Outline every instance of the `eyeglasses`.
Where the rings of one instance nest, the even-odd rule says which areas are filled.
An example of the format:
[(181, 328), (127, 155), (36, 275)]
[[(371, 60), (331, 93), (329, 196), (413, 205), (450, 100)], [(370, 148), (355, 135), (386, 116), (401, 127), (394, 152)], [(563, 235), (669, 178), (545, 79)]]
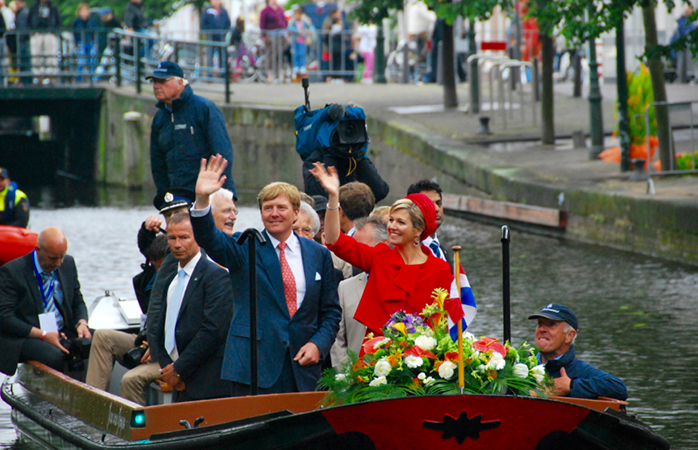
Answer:
[(227, 208), (220, 211), (225, 215), (230, 215), (228, 214), (233, 213), (237, 216), (239, 212), (237, 209), (229, 208)]
[(311, 227), (307, 227), (305, 228), (293, 228), (293, 230), (299, 233), (307, 234), (308, 235), (312, 235), (313, 230)]

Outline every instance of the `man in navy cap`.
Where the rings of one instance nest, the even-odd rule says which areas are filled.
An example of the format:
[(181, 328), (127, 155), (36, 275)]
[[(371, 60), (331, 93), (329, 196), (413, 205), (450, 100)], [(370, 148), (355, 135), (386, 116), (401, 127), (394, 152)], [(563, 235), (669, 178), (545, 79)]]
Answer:
[(540, 350), (537, 356), (539, 363), (545, 365), (546, 372), (555, 380), (555, 395), (594, 399), (598, 397), (607, 397), (622, 400), (627, 399), (627, 388), (621, 380), (598, 369), (587, 363), (576, 358), (574, 344), (578, 329), (578, 321), (576, 315), (569, 307), (558, 304), (550, 303), (538, 313), (531, 315), (528, 319), (537, 319), (537, 325), (535, 333), (535, 341)]
[(155, 97), (158, 101), (157, 105), (158, 111), (153, 120), (151, 130), (151, 170), (158, 193), (163, 194), (176, 188), (185, 188), (194, 192), (202, 158), (209, 159), (218, 153), (230, 162), (225, 172), (226, 179), (223, 187), (232, 191), (237, 200), (234, 181), (232, 175), (233, 150), (222, 112), (212, 101), (194, 94), (179, 65), (168, 60), (160, 63), (146, 79), (151, 80)]

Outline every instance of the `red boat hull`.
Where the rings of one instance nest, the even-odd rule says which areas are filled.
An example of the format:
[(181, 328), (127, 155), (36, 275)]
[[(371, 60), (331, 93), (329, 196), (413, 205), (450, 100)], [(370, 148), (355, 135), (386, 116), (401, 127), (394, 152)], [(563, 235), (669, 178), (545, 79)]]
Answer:
[(4, 264), (19, 257), (23, 256), (32, 251), (36, 245), (38, 237), (38, 233), (28, 229), (11, 226), (0, 225), (0, 265)]

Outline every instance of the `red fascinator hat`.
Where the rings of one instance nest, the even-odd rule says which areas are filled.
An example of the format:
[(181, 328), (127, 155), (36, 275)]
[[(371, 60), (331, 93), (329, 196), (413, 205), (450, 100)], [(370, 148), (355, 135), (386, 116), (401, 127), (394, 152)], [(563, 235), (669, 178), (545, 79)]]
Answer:
[(414, 202), (420, 210), (425, 220), (425, 229), (421, 236), (421, 240), (423, 240), (427, 237), (431, 236), (437, 229), (436, 214), (435, 206), (432, 200), (422, 193), (414, 193), (403, 197)]

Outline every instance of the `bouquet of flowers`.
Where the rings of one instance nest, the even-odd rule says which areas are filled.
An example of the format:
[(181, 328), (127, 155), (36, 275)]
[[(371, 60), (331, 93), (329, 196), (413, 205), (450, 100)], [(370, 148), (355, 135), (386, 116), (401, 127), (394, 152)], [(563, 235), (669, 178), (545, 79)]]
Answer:
[[(383, 336), (375, 337), (370, 333), (363, 345), (363, 359), (351, 351), (349, 359), (338, 372), (333, 368), (325, 370), (318, 387), (330, 391), (325, 400), (325, 405), (336, 405), (371, 400), (418, 395), (459, 394), (458, 371), (458, 345), (449, 335), (443, 302), (448, 298), (448, 292), (437, 288), (432, 295), (434, 303), (426, 306), (419, 315), (408, 314), (403, 311), (395, 312), (382, 329)], [(477, 340), (470, 332), (463, 332), (464, 393), (529, 395), (533, 392), (543, 397), (545, 385), (549, 383), (543, 366), (538, 364), (533, 348), (524, 342), (518, 348), (486, 336)]]

